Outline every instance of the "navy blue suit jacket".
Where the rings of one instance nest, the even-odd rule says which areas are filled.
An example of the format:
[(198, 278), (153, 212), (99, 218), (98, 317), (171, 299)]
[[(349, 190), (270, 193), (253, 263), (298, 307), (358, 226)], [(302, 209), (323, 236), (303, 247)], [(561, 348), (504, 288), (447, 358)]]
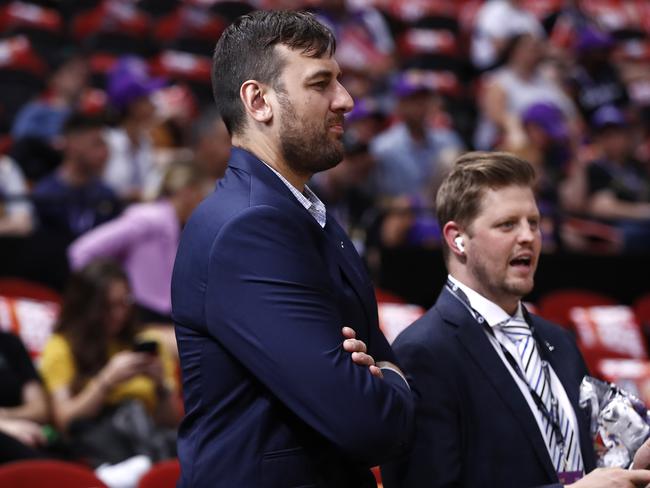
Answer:
[(398, 454), (407, 446), (413, 423), (413, 402), (407, 384), (395, 372), (385, 371), (383, 380), (373, 377), (367, 368), (356, 365), (342, 348), (341, 326), (352, 326), (376, 360), (395, 361), (391, 350), (378, 327), (376, 304), (371, 283), (351, 242), (330, 216), (324, 230), (271, 170), (250, 152), (234, 148), (227, 173), (216, 189), (198, 208), (185, 226), (176, 260), (172, 285), (172, 312), (181, 360), (186, 414), (179, 431), (180, 487), (262, 488), (267, 487), (358, 487), (375, 486), (368, 468)]
[[(543, 486), (560, 486), (543, 438), (529, 406), (514, 380), (488, 339), (484, 330), (458, 300), (445, 287), (434, 307), (400, 334), (393, 344), (393, 348), (407, 374), (413, 378), (420, 396), (416, 411), (416, 437), (411, 453), (403, 459), (382, 467), (385, 488), (477, 487), (524, 488)], [(580, 433), (580, 443), (586, 472), (596, 467), (587, 414), (578, 407), (579, 386), (587, 370), (573, 339), (566, 331), (538, 317), (527, 314), (527, 320), (532, 323), (541, 354), (551, 365), (564, 387), (577, 416)]]

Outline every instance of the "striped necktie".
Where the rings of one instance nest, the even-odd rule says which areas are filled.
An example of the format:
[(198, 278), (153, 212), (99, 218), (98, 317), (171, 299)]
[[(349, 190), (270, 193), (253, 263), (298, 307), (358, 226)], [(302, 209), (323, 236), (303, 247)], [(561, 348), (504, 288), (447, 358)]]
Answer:
[(542, 419), (551, 458), (557, 472), (572, 471), (583, 471), (583, 465), (579, 447), (579, 440), (565, 411), (555, 400), (554, 395), (551, 389), (545, 363), (543, 362), (538, 350), (530, 328), (523, 318), (518, 314), (509, 319), (505, 324), (501, 324), (501, 330), (515, 345), (524, 369), (523, 374), (531, 390), (537, 394), (546, 408), (547, 413), (552, 413), (554, 409), (552, 404), (557, 403), (557, 411), (556, 422), (562, 433), (564, 440), (564, 444), (558, 442), (558, 437), (553, 427), (553, 420), (543, 413)]

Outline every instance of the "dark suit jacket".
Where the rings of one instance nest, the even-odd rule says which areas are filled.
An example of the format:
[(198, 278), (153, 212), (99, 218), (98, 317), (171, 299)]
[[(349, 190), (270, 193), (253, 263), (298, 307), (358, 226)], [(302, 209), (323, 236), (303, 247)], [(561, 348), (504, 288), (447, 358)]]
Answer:
[[(410, 487), (424, 488), (447, 487), (526, 488), (545, 485), (560, 486), (543, 438), (529, 406), (514, 380), (488, 339), (484, 330), (461, 303), (445, 287), (433, 308), (399, 335), (393, 344), (393, 348), (407, 374), (411, 375), (421, 396), (416, 411), (416, 437), (412, 451), (405, 459), (382, 467), (385, 488)], [(580, 434), (580, 443), (586, 472), (596, 467), (587, 414), (578, 407), (579, 385), (587, 370), (573, 339), (566, 331), (536, 316), (527, 315), (528, 322), (533, 324), (541, 355), (549, 362), (563, 385), (576, 413)]]
[(182, 472), (179, 487), (261, 488), (266, 487), (358, 487), (375, 486), (368, 468), (400, 453), (407, 446), (413, 423), (413, 402), (407, 384), (395, 372), (385, 371), (383, 380), (371, 376), (368, 368), (355, 365), (342, 347), (341, 326), (352, 326), (376, 360), (395, 360), (391, 350), (379, 329), (372, 285), (351, 242), (331, 217), (323, 230), (277, 176), (251, 153), (234, 148), (228, 171), (214, 194), (201, 204), (184, 228), (176, 260), (172, 285), (173, 316), (181, 360), (186, 414), (180, 429), (178, 445)]

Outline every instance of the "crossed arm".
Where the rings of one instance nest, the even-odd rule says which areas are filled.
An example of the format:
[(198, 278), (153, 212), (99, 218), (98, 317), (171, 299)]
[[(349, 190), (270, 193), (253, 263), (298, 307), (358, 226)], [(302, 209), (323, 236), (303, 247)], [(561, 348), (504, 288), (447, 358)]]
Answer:
[[(209, 332), (241, 361), (247, 369), (293, 412), (350, 457), (363, 464), (374, 465), (402, 451), (410, 438), (413, 418), (413, 402), (408, 386), (396, 370), (382, 369), (368, 353), (364, 344), (353, 337), (351, 331), (345, 332), (347, 338), (342, 347), (340, 326), (344, 325), (327, 268), (309, 232), (273, 207), (257, 207), (251, 209), (223, 228), (213, 243), (207, 276), (219, 278), (207, 281), (205, 314)], [(380, 355), (379, 360), (392, 360), (392, 354), (384, 338), (370, 335), (371, 350)], [(376, 448), (369, 451), (368, 445)]]

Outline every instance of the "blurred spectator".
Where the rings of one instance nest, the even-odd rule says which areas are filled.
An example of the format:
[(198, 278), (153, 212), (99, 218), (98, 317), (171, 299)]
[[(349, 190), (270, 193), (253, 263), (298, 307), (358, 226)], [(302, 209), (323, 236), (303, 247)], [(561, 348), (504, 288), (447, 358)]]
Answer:
[(559, 217), (561, 210), (568, 208), (575, 210), (584, 197), (584, 182), (580, 179), (566, 177), (575, 163), (575, 156), (570, 139), (570, 132), (564, 115), (558, 107), (551, 103), (535, 103), (527, 108), (522, 115), (522, 120), (524, 137), (519, 140), (517, 145), (503, 145), (498, 149), (513, 153), (529, 162), (535, 167), (537, 178), (535, 185), (536, 200), (541, 214), (540, 226), (542, 231), (542, 251), (547, 252), (554, 251), (558, 243)]
[(73, 113), (67, 120), (63, 128), (64, 142), (64, 153), (62, 165), (52, 174), (42, 180), (34, 189), (33, 196), (40, 227), (45, 231), (70, 241), (92, 228), (115, 217), (119, 213), (120, 205), (115, 193), (99, 179), (106, 165), (107, 149), (103, 134), (105, 124), (99, 118)]
[[(12, 144), (8, 154), (19, 166), (27, 182), (28, 187), (32, 188), (45, 177), (49, 175), (60, 166), (62, 158), (61, 151), (52, 146), (49, 142), (39, 137), (26, 136), (16, 140)], [(60, 132), (58, 136), (62, 136)]]
[(42, 425), (49, 420), (48, 398), (39, 376), (34, 367), (30, 357), (24, 346), (18, 337), (8, 332), (0, 331), (0, 463), (21, 459), (44, 456), (40, 450), (47, 442)]
[(522, 122), (525, 136), (521, 141), (521, 145), (513, 146), (503, 145), (500, 149), (513, 153), (528, 161), (535, 167), (537, 175), (536, 192), (542, 212), (549, 206), (554, 208), (558, 203), (558, 190), (565, 177), (573, 156), (570, 144), (570, 132), (563, 113), (557, 106), (551, 103), (535, 103), (527, 108), (522, 114)]
[(108, 75), (107, 90), (110, 105), (117, 111), (119, 120), (117, 127), (108, 130), (106, 137), (109, 155), (103, 179), (124, 201), (137, 201), (154, 194), (158, 189), (162, 173), (155, 163), (150, 133), (156, 122), (155, 107), (151, 99), (152, 94), (166, 84), (162, 78), (153, 78), (149, 76), (148, 69), (144, 61), (135, 57), (122, 57)]
[[(185, 85), (171, 85), (155, 91), (150, 97), (156, 113), (156, 124), (150, 132), (152, 142), (158, 154), (162, 150), (172, 150), (171, 154), (175, 154), (175, 150), (187, 150), (190, 129), (196, 117), (197, 109), (197, 101), (191, 90)], [(161, 155), (157, 154), (158, 160)]]
[(135, 302), (138, 306), (141, 320), (145, 322), (171, 322), (171, 302), (170, 291), (172, 271), (181, 229), (194, 209), (206, 194), (210, 185), (203, 172), (194, 165), (186, 164), (175, 164), (168, 169), (162, 184), (161, 198), (154, 202), (135, 204), (127, 208), (121, 216), (85, 234), (75, 241), (68, 250), (71, 269), (78, 270), (99, 257), (111, 258), (121, 263), (128, 275), (133, 291)]
[(423, 83), (417, 72), (404, 72), (400, 76), (394, 88), (397, 99), (396, 114), (399, 121), (380, 134), (372, 141), (370, 149), (377, 161), (377, 168), (374, 178), (374, 188), (378, 196), (419, 195), (426, 197), (433, 194), (436, 180), (446, 168), (446, 161), (450, 162), (463, 148), (460, 138), (454, 131), (442, 128), (434, 129), (428, 124), (434, 101), (434, 94), (430, 87)]
[(647, 168), (633, 158), (634, 145), (630, 128), (623, 113), (614, 106), (605, 106), (597, 110), (591, 120), (595, 131), (595, 141), (600, 151), (600, 157), (587, 166), (588, 196), (587, 209), (592, 216), (615, 222), (622, 234), (624, 251), (633, 252), (646, 252), (650, 244), (650, 175)]
[(85, 58), (75, 52), (64, 52), (49, 77), (46, 91), (37, 99), (24, 106), (16, 116), (12, 128), (12, 135), (15, 140), (27, 137), (31, 137), (41, 139), (53, 144), (55, 138), (60, 135), (64, 122), (76, 105), (88, 81), (89, 71)]
[(387, 248), (393, 248), (403, 246), (408, 244), (408, 238), (409, 232), (415, 227), (417, 216), (416, 205), (412, 198), (405, 195), (387, 198), (382, 203), (381, 209), (383, 214), (380, 220), (379, 235), (379, 246)]
[(174, 441), (172, 433), (163, 427), (174, 427), (178, 420), (174, 363), (165, 349), (150, 342), (137, 349), (137, 326), (127, 277), (118, 266), (107, 261), (96, 261), (72, 276), (65, 294), (61, 312), (54, 334), (46, 345), (41, 358), (41, 374), (52, 399), (53, 416), (57, 426), (68, 435), (78, 455), (95, 466), (105, 463), (118, 463), (137, 455), (145, 455), (155, 461), (174, 455)]
[(371, 98), (355, 99), (355, 104), (353, 109), (346, 116), (345, 120), (346, 134), (360, 143), (364, 144), (368, 144), (385, 128), (386, 118), (382, 112), (377, 101)]
[(560, 87), (542, 72), (541, 67), (544, 46), (541, 40), (528, 34), (513, 37), (504, 52), (505, 66), (489, 74), (480, 102), (481, 116), (475, 134), (475, 145), (478, 149), (487, 150), (492, 149), (501, 141), (508, 145), (521, 145), (522, 132), (521, 116), (525, 109), (534, 103), (543, 102), (551, 103), (561, 109), (572, 131), (576, 123), (576, 112), (573, 103)]
[(15, 162), (9, 156), (0, 156), (0, 236), (14, 235), (15, 236), (23, 236), (29, 234), (33, 228), (33, 208), (29, 200), (29, 191), (21, 171)]
[(575, 101), (585, 121), (589, 122), (597, 109), (606, 105), (613, 105), (621, 109), (626, 109), (629, 102), (629, 98), (626, 87), (620, 77), (616, 66), (610, 61), (614, 40), (610, 35), (593, 27), (587, 26), (578, 33), (575, 48), (577, 61), (571, 76), (571, 90)]
[(309, 3), (320, 21), (331, 29), (337, 40), (337, 47), (336, 58), (345, 73), (351, 70), (369, 75), (371, 79), (385, 75), (394, 67), (395, 44), (389, 26), (380, 11), (368, 4), (362, 6), (354, 7), (344, 0), (310, 0)]
[(528, 34), (536, 38), (544, 38), (544, 29), (535, 16), (521, 8), (522, 0), (488, 0), (482, 6), (476, 16), (475, 25), (471, 42), (471, 59), (474, 65), (481, 70), (486, 70), (494, 67), (502, 56), (505, 49), (512, 37), (524, 34)]
[(205, 110), (194, 124), (191, 137), (192, 146), (194, 150), (194, 160), (207, 175), (215, 180), (220, 179), (224, 174), (229, 160), (231, 147), (231, 139), (229, 134), (223, 121), (216, 110), (212, 109)]

